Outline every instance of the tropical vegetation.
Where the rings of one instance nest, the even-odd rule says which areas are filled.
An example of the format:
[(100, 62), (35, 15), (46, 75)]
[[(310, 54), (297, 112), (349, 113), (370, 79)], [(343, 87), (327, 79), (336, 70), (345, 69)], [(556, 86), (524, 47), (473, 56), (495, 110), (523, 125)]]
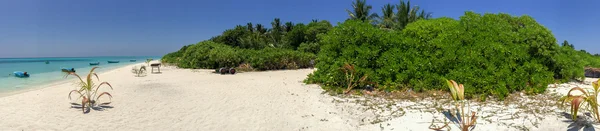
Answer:
[(177, 52), (166, 55), (163, 59), (164, 62), (175, 63), (178, 67), (185, 68), (194, 68), (217, 69), (223, 67), (237, 67), (241, 65), (246, 65), (256, 70), (266, 70), (289, 69), (307, 68), (312, 66), (309, 62), (317, 57), (313, 54), (294, 50), (277, 48), (251, 49), (236, 48), (223, 44), (210, 41), (204, 41), (190, 46)]
[(292, 69), (305, 68), (313, 66), (310, 62), (316, 58), (316, 54), (320, 49), (319, 40), (318, 36), (327, 32), (334, 27), (327, 21), (319, 21), (315, 20), (306, 25), (302, 23), (295, 24), (291, 22), (281, 23), (280, 19), (275, 18), (272, 23), (272, 28), (269, 29), (260, 24), (255, 24), (249, 23), (244, 26), (240, 24), (233, 29), (226, 30), (222, 35), (214, 37), (207, 41), (203, 41), (193, 45), (189, 45), (182, 47), (179, 51), (168, 54), (162, 57), (162, 62), (175, 64), (182, 68), (208, 68), (215, 69), (223, 67), (237, 67), (241, 65), (247, 66), (257, 70)]
[[(452, 80), (447, 80), (446, 83), (451, 94), (454, 106), (454, 108), (452, 111), (448, 111), (448, 119), (449, 119), (462, 131), (466, 131), (473, 130), (475, 127), (477, 120), (476, 112), (470, 109), (469, 106), (470, 106), (469, 101), (465, 100), (464, 90), (464, 86), (463, 84), (459, 84), (456, 82)], [(440, 130), (448, 126), (450, 124), (445, 122), (443, 126), (436, 126), (433, 122), (429, 129), (438, 130)]]
[(140, 77), (145, 75), (147, 70), (146, 69), (146, 65), (138, 65), (140, 66), (136, 66), (132, 67), (132, 73), (136, 74), (137, 77)]
[(563, 104), (568, 103), (570, 104), (570, 111), (573, 120), (577, 120), (577, 116), (580, 109), (581, 110), (588, 111), (595, 120), (596, 122), (600, 122), (600, 117), (598, 99), (597, 99), (600, 89), (600, 80), (597, 81), (593, 82), (592, 83), (593, 89), (586, 89), (578, 87), (573, 88), (566, 94), (568, 95), (563, 97), (559, 100), (561, 100)]
[(247, 23), (225, 31), (220, 35), (193, 45), (184, 46), (178, 51), (165, 55), (161, 60), (166, 63), (171, 63), (183, 68), (200, 68), (243, 67), (249, 70), (264, 70), (293, 69), (311, 67), (314, 60), (316, 69), (304, 82), (320, 84), (326, 89), (347, 93), (353, 89), (363, 89), (368, 86), (374, 87), (378, 90), (386, 92), (409, 89), (414, 91), (435, 90), (446, 90), (446, 79), (461, 81), (465, 86), (465, 98), (485, 98), (492, 96), (502, 99), (510, 93), (522, 91), (531, 94), (544, 92), (548, 84), (558, 81), (584, 80), (584, 67), (600, 67), (600, 58), (583, 50), (577, 51), (574, 46), (566, 41), (559, 45), (550, 30), (538, 23), (530, 16), (513, 16), (502, 13), (498, 14), (467, 12), (458, 19), (444, 17), (432, 18), (432, 13), (426, 11), (417, 6), (413, 6), (409, 1), (402, 1), (398, 4), (387, 4), (381, 8), (382, 15), (375, 15), (366, 0), (355, 0), (347, 11), (349, 19), (334, 26), (327, 21), (314, 20), (306, 25), (302, 23), (284, 22), (277, 18), (272, 21), (270, 29), (260, 24)]
[(93, 77), (96, 77), (99, 82), (99, 78), (98, 76), (94, 71), (95, 69), (100, 67), (93, 67), (85, 78), (86, 79), (83, 79), (78, 75), (74, 72), (69, 72), (69, 76), (70, 75), (77, 77), (80, 81), (79, 82), (79, 89), (70, 91), (68, 99), (69, 97), (70, 101), (72, 99), (71, 95), (73, 94), (71, 93), (76, 93), (79, 95), (76, 99), (81, 99), (81, 103), (71, 103), (76, 105), (80, 105), (84, 113), (91, 108), (96, 108), (94, 107), (110, 104), (110, 100), (109, 102), (100, 103), (98, 102), (101, 97), (105, 95), (109, 96), (109, 100), (112, 99), (112, 95), (110, 93), (106, 92), (99, 92), (100, 87), (104, 86), (102, 85), (107, 85), (111, 90), (113, 89), (110, 83), (106, 82), (100, 82), (100, 84), (97, 84), (97, 83), (93, 81)]

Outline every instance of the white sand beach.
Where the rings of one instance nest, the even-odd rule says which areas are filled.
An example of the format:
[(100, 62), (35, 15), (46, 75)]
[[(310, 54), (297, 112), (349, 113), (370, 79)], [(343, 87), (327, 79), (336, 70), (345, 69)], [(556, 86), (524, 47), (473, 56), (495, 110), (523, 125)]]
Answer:
[[(195, 130), (209, 131), (268, 130), (308, 130), (325, 131), (338, 130), (342, 131), (363, 130), (427, 131), (433, 118), (443, 119), (443, 115), (436, 111), (428, 111), (418, 107), (436, 103), (435, 100), (424, 100), (420, 102), (383, 100), (376, 98), (343, 98), (327, 95), (316, 85), (306, 85), (301, 82), (313, 69), (239, 73), (234, 75), (223, 75), (212, 73), (214, 70), (201, 70), (179, 69), (172, 67), (162, 67), (160, 75), (148, 73), (146, 77), (136, 77), (131, 71), (132, 65), (99, 74), (100, 80), (110, 82), (115, 90), (103, 89), (114, 95), (110, 107), (101, 111), (93, 110), (86, 114), (82, 113), (81, 109), (72, 108), (67, 96), (70, 91), (77, 88), (74, 81), (52, 84), (39, 89), (2, 97), (0, 97), (0, 130)], [(480, 105), (478, 125), (475, 130), (484, 131), (509, 130), (525, 130), (518, 127), (523, 127), (529, 130), (567, 130), (572, 123), (564, 116), (559, 114), (565, 110), (556, 108), (542, 109), (551, 111), (540, 117), (533, 117), (537, 114), (528, 114), (516, 105), (490, 105)], [(535, 100), (544, 101), (539, 97), (532, 96), (522, 101)], [(557, 91), (572, 87), (562, 85)], [(457, 126), (451, 125), (451, 130), (458, 130)], [(87, 75), (86, 71), (81, 71), (79, 75)], [(359, 103), (372, 103), (371, 106)], [(518, 117), (513, 117), (522, 110)], [(383, 107), (372, 109), (368, 107)], [(496, 110), (496, 114), (489, 113)]]

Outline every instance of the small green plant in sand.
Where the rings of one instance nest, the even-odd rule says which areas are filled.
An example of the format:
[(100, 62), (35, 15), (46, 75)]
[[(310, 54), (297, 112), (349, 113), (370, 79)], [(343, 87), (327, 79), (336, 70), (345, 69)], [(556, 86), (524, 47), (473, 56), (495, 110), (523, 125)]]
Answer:
[[(455, 108), (454, 110), (448, 112), (447, 116), (445, 116), (459, 127), (461, 131), (466, 131), (473, 130), (475, 126), (477, 117), (476, 116), (476, 112), (470, 110), (469, 107), (470, 107), (468, 101), (464, 99), (464, 86), (461, 84), (459, 84), (452, 80), (447, 80), (448, 87), (449, 87)], [(433, 124), (436, 121), (432, 121), (432, 123), (429, 128), (433, 130), (440, 130), (444, 128), (448, 127), (449, 122), (444, 122), (444, 125), (440, 127)], [(466, 107), (464, 106), (467, 105)]]
[(140, 77), (146, 74), (146, 66), (144, 65), (140, 65), (142, 66), (134, 66), (132, 69), (132, 73), (136, 74), (137, 77)]
[[(103, 85), (108, 85), (112, 91), (113, 87), (107, 82), (102, 82), (99, 84), (94, 83), (92, 77), (95, 76), (99, 82), (99, 78), (98, 76), (94, 71), (95, 69), (100, 67), (93, 67), (90, 71), (85, 80), (81, 78), (81, 77), (74, 72), (70, 72), (69, 75), (76, 76), (80, 80), (79, 84), (80, 88), (77, 90), (73, 90), (69, 93), (69, 97), (68, 97), (71, 101), (71, 97), (72, 93), (80, 94), (78, 98), (82, 99), (81, 103), (81, 107), (84, 113), (85, 113), (86, 109), (89, 108), (93, 108), (97, 105), (106, 105), (111, 103), (109, 102), (98, 104), (97, 103), (100, 97), (106, 95), (111, 99), (112, 99), (112, 95), (110, 93), (106, 92), (98, 92), (99, 88)], [(72, 104), (76, 104), (78, 103), (74, 103)]]
[[(600, 114), (598, 108), (598, 103), (597, 98), (599, 91), (599, 86), (600, 80), (594, 82), (592, 82), (593, 88), (593, 89), (594, 90), (586, 89), (579, 87), (572, 88), (567, 94), (568, 95), (561, 98), (560, 97), (560, 101), (562, 101), (562, 104), (568, 103), (571, 105), (570, 110), (572, 117), (573, 120), (577, 120), (577, 115), (580, 109), (582, 109), (591, 113), (593, 118), (597, 121), (595, 122), (600, 122)], [(578, 91), (581, 94), (575, 95), (573, 94)]]
[(154, 60), (151, 58), (147, 59), (146, 59), (145, 63), (149, 66), (150, 62)]
[(346, 63), (345, 63), (341, 69), (345, 73), (347, 88), (344, 92), (345, 94), (349, 93), (352, 89), (360, 84), (366, 83), (367, 75), (365, 75), (356, 80), (357, 76), (357, 72), (353, 65)]

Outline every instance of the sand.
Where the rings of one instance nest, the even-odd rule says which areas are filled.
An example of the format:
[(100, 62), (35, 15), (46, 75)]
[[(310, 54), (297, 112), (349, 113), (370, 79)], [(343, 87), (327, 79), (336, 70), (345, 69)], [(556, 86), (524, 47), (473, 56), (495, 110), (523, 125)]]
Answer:
[[(99, 74), (101, 80), (113, 84), (114, 90), (104, 89), (113, 95), (111, 107), (100, 110), (92, 110), (84, 115), (80, 109), (72, 107), (67, 96), (70, 90), (76, 89), (75, 80), (47, 85), (38, 89), (7, 96), (0, 97), (0, 130), (195, 130), (237, 131), (242, 130), (328, 130), (341, 130), (345, 131), (362, 130), (426, 131), (432, 119), (437, 118), (441, 120), (444, 116), (438, 111), (424, 111), (415, 107), (436, 103), (436, 100), (422, 100), (424, 102), (392, 101), (366, 97), (344, 98), (328, 95), (317, 85), (308, 85), (301, 83), (313, 69), (239, 73), (234, 75), (212, 74), (213, 70), (201, 70), (179, 69), (172, 67), (161, 67), (161, 73), (149, 73), (143, 77), (136, 77), (131, 71), (132, 65)], [(565, 110), (552, 108), (550, 113), (536, 125), (525, 121), (534, 118), (502, 118), (506, 115), (486, 118), (497, 120), (488, 123), (482, 119), (476, 130), (522, 130), (511, 125), (517, 123), (530, 130), (567, 130), (571, 122), (563, 122), (570, 120), (559, 114)], [(505, 114), (518, 112), (520, 108), (509, 106), (497, 106), (482, 105), (478, 107), (483, 117), (486, 112), (503, 109)], [(451, 130), (458, 130), (454, 125)], [(374, 106), (382, 108), (372, 108)]]
[(346, 123), (342, 117), (329, 113), (335, 110), (333, 105), (320, 102), (322, 90), (315, 86), (306, 86), (300, 82), (313, 70), (299, 70), (268, 72), (259, 72), (239, 73), (235, 75), (221, 75), (212, 73), (212, 70), (190, 70), (165, 67), (161, 68), (161, 74), (148, 74), (144, 77), (137, 77), (129, 70), (133, 67), (129, 66), (99, 74), (101, 81), (107, 81), (113, 85), (114, 90), (106, 90), (113, 95), (111, 107), (101, 111), (93, 110), (86, 114), (82, 113), (81, 109), (72, 108), (68, 96), (69, 91), (76, 89), (75, 81), (54, 85), (40, 89), (0, 98), (0, 130), (351, 130), (355, 128)]

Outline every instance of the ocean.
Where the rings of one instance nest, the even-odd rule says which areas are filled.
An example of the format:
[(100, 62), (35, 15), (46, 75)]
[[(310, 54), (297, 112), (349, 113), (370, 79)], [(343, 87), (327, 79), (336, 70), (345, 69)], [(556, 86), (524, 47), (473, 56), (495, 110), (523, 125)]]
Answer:
[[(70, 57), (26, 58), (0, 58), (0, 93), (6, 93), (14, 91), (24, 90), (41, 85), (42, 85), (69, 79), (74, 79), (74, 77), (64, 78), (65, 74), (61, 72), (61, 68), (74, 68), (79, 75), (87, 75), (92, 66), (88, 64), (92, 62), (100, 62), (100, 64), (95, 66), (101, 67), (95, 70), (95, 72), (100, 73), (128, 65), (145, 62), (149, 58), (156, 60), (160, 60), (161, 56), (120, 56), (118, 57)], [(8, 74), (11, 74), (16, 71), (23, 71), (28, 73), (31, 76), (27, 78), (19, 78)], [(114, 60), (121, 61), (118, 63), (108, 63), (109, 60), (113, 61)], [(130, 62), (130, 60), (136, 60), (136, 62)], [(46, 62), (50, 62), (47, 65)]]

